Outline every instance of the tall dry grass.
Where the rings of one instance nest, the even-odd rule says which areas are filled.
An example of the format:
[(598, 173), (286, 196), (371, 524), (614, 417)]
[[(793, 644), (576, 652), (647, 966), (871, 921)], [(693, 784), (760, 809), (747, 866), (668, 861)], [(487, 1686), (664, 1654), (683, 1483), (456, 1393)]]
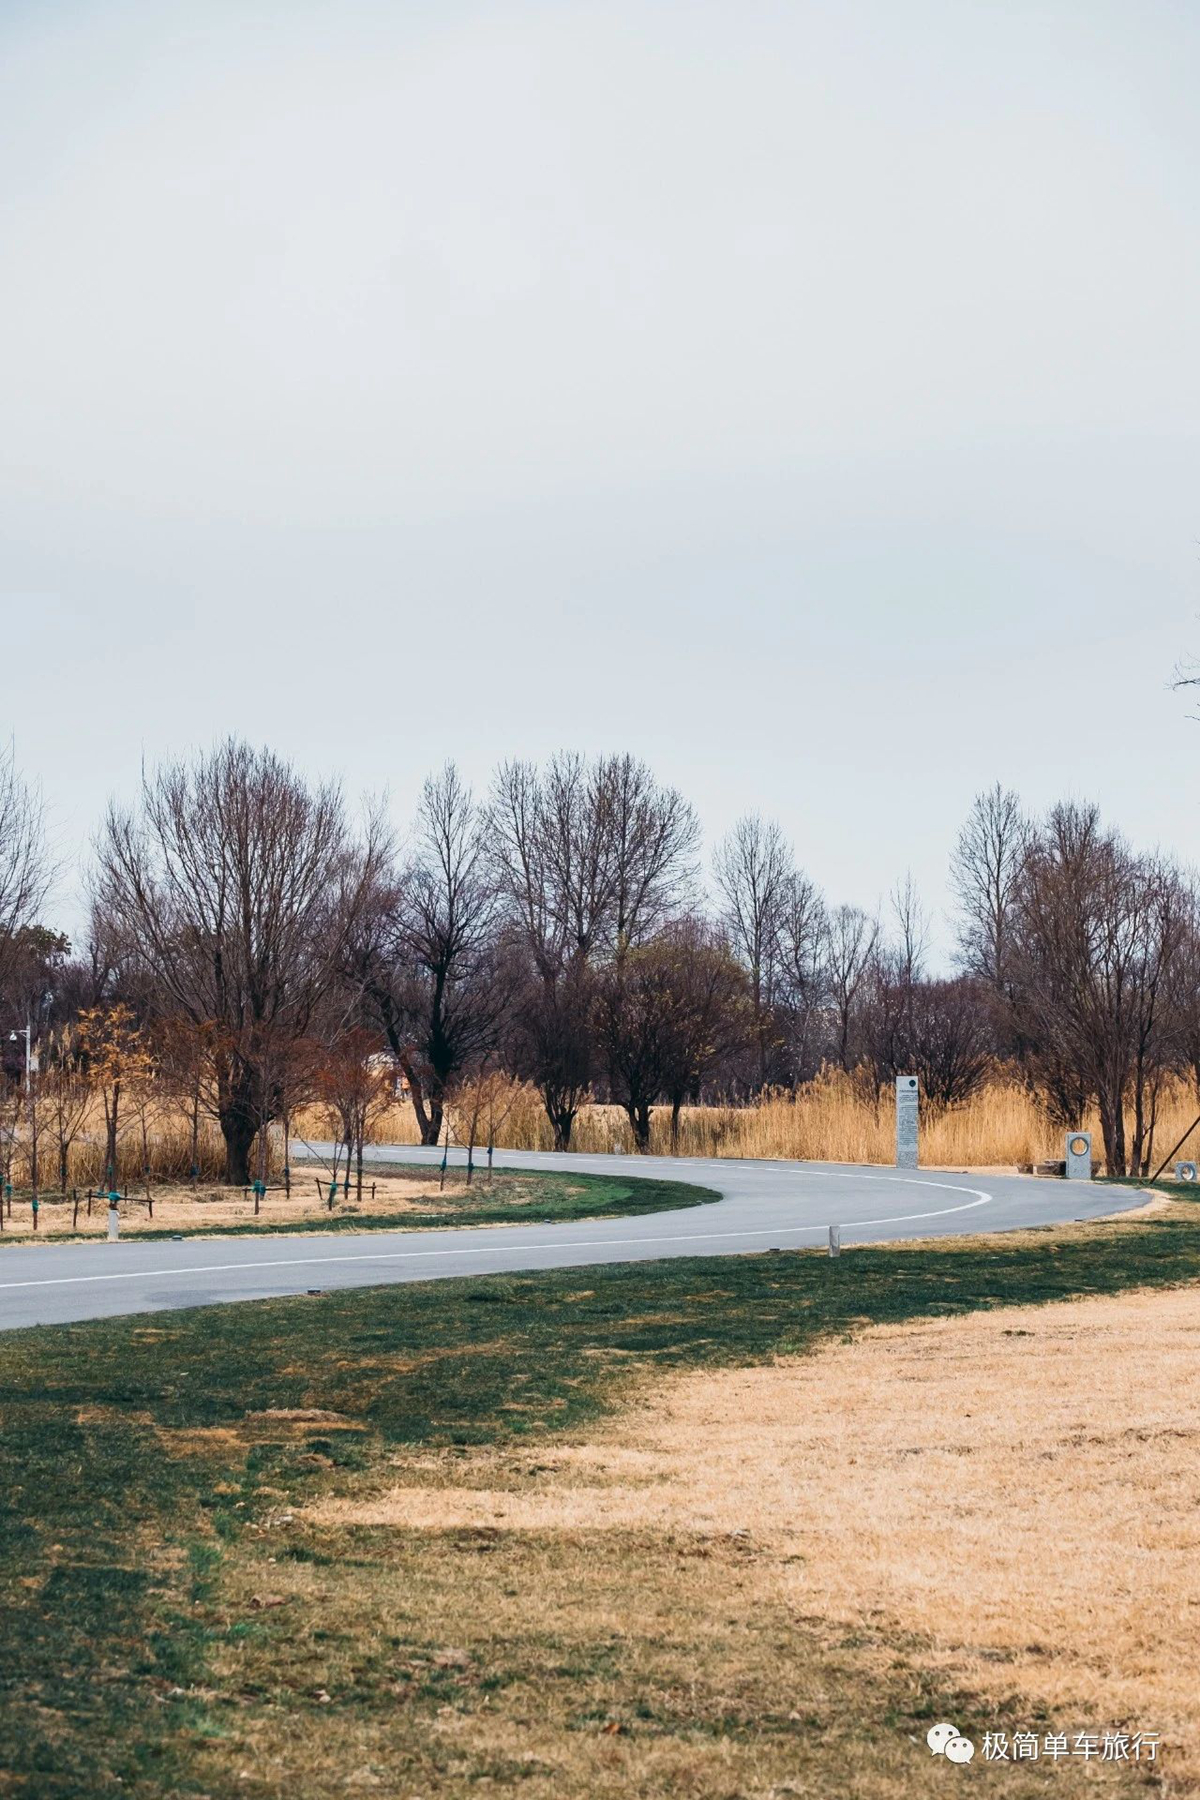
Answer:
[[(189, 1181), (193, 1167), (191, 1129), (185, 1120), (166, 1118), (150, 1125), (144, 1146), (140, 1130), (133, 1130), (117, 1141), (117, 1161), (112, 1180), (122, 1189), (160, 1181)], [(38, 1184), (42, 1193), (55, 1193), (62, 1189), (108, 1187), (108, 1167), (104, 1153), (104, 1129), (90, 1124), (67, 1149), (67, 1182), (60, 1178), (58, 1138), (43, 1124), (38, 1141)], [(196, 1152), (196, 1180), (211, 1183), (225, 1176), (225, 1144), (215, 1125), (202, 1125)], [(3, 1170), (18, 1192), (31, 1186), (32, 1168), (29, 1153), (29, 1131), (22, 1120)], [(272, 1146), (271, 1166), (278, 1165), (277, 1148)]]
[[(886, 1164), (894, 1161), (894, 1109), (889, 1096), (876, 1101), (858, 1082), (840, 1071), (827, 1071), (793, 1095), (779, 1092), (753, 1104), (694, 1106), (682, 1111), (678, 1154), (700, 1158), (750, 1158)], [(997, 1078), (961, 1108), (935, 1116), (926, 1108), (921, 1125), (920, 1160), (925, 1167), (1007, 1167), (1063, 1156), (1063, 1134), (1020, 1084)], [(148, 1127), (148, 1160), (138, 1128), (128, 1130), (118, 1143), (117, 1185), (140, 1184), (148, 1165), (152, 1181), (186, 1181), (191, 1169), (190, 1129), (184, 1117), (164, 1110)], [(571, 1148), (586, 1154), (633, 1154), (633, 1135), (620, 1107), (590, 1103), (578, 1114)], [(511, 1107), (496, 1138), (499, 1148), (550, 1152), (553, 1135), (535, 1088), (514, 1086)], [(1153, 1165), (1162, 1160), (1194, 1121), (1200, 1106), (1189, 1085), (1179, 1081), (1167, 1088), (1160, 1106)], [(94, 1116), (70, 1149), (67, 1186), (93, 1187), (105, 1181), (103, 1121)], [(370, 1135), (374, 1143), (416, 1144), (420, 1140), (410, 1103), (399, 1100), (376, 1120)], [(315, 1107), (294, 1120), (291, 1156), (303, 1155), (306, 1142), (327, 1141), (337, 1129), (331, 1116)], [(198, 1177), (207, 1183), (222, 1179), (225, 1147), (215, 1126), (206, 1120), (199, 1136)], [(60, 1185), (53, 1131), (43, 1128), (40, 1147), (40, 1186), (49, 1192)], [(669, 1108), (656, 1108), (651, 1128), (651, 1153), (672, 1154)], [(28, 1184), (28, 1151), (23, 1130), (13, 1146), (11, 1177), (18, 1188)], [(1097, 1170), (1103, 1169), (1099, 1120), (1091, 1115), (1079, 1123), (1093, 1132)], [(273, 1131), (268, 1166), (276, 1174), (283, 1163), (279, 1128)], [(1199, 1130), (1185, 1145), (1184, 1154), (1200, 1151)]]
[[(842, 1071), (827, 1071), (793, 1095), (778, 1093), (752, 1105), (689, 1106), (682, 1114), (678, 1153), (693, 1157), (785, 1159), (884, 1164), (894, 1161), (894, 1107), (889, 1096), (876, 1101)], [(963, 1107), (935, 1116), (926, 1108), (921, 1123), (920, 1158), (927, 1167), (1004, 1167), (1063, 1157), (1063, 1133), (1019, 1083), (997, 1078)], [(588, 1154), (632, 1153), (634, 1147), (629, 1125), (619, 1107), (593, 1104), (580, 1110), (571, 1148)], [(553, 1137), (536, 1092), (528, 1087), (520, 1093), (497, 1139), (499, 1146), (515, 1150), (551, 1151)], [(1156, 1166), (1194, 1121), (1200, 1107), (1189, 1085), (1178, 1081), (1163, 1093), (1154, 1144)], [(373, 1141), (411, 1144), (419, 1141), (411, 1106), (399, 1101), (375, 1125)], [(651, 1152), (672, 1154), (669, 1108), (657, 1108), (652, 1119)], [(1099, 1119), (1090, 1115), (1078, 1123), (1093, 1133), (1097, 1170), (1103, 1166)], [(1200, 1148), (1199, 1130), (1182, 1152)]]

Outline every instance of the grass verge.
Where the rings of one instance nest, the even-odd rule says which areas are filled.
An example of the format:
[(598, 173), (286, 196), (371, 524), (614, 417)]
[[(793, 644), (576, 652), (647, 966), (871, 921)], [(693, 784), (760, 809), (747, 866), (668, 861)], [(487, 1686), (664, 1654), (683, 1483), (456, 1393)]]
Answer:
[[(368, 1196), (360, 1207), (352, 1196), (339, 1195), (333, 1210), (315, 1199), (315, 1169), (296, 1164), (295, 1199), (285, 1203), (273, 1190), (257, 1216), (237, 1191), (202, 1195), (187, 1187), (157, 1189), (155, 1196), (156, 1219), (166, 1219), (160, 1227), (149, 1219), (136, 1195), (122, 1209), (122, 1235), (148, 1241), (193, 1237), (325, 1234), (378, 1230), (407, 1230), (503, 1224), (536, 1224), (625, 1216), (684, 1208), (719, 1200), (717, 1190), (684, 1182), (654, 1178), (506, 1171), (496, 1173), (490, 1183), (478, 1175), (469, 1187), (455, 1169), (445, 1190), (439, 1188), (438, 1170), (409, 1165), (374, 1164), (369, 1174), (388, 1199), (391, 1186), (404, 1189), (402, 1205), (373, 1211)], [(35, 1234), (18, 1214), (0, 1235), (0, 1252), (6, 1246), (44, 1242), (94, 1241), (106, 1231), (106, 1208), (97, 1200), (91, 1228), (86, 1232), (70, 1230), (71, 1203), (52, 1197), (41, 1204), (42, 1229)]]
[[(314, 1800), (353, 1789), (457, 1797), (518, 1787), (525, 1797), (639, 1792), (692, 1798), (815, 1791), (878, 1796), (922, 1791), (927, 1761), (909, 1788), (910, 1743), (942, 1712), (968, 1729), (978, 1709), (972, 1695), (929, 1680), (914, 1649), (885, 1632), (832, 1637), (823, 1622), (747, 1604), (741, 1544), (649, 1546), (634, 1533), (598, 1545), (452, 1529), (432, 1534), (305, 1526), (308, 1502), (394, 1478), (394, 1469), (491, 1445), (526, 1456), (536, 1474), (538, 1448), (586, 1425), (640, 1382), (672, 1369), (749, 1365), (857, 1333), (861, 1326), (1200, 1281), (1200, 1208), (1182, 1202), (1155, 1216), (973, 1240), (856, 1250), (833, 1262), (813, 1252), (647, 1264), (368, 1290), (13, 1333), (0, 1339), (0, 1730), (4, 1747), (0, 1793), (59, 1800), (98, 1796), (252, 1795)], [(1077, 1775), (1119, 1791), (1133, 1773), (1062, 1767), (1054, 1791), (1073, 1794)], [(1004, 1795), (1041, 1792), (1046, 1771), (997, 1771)]]

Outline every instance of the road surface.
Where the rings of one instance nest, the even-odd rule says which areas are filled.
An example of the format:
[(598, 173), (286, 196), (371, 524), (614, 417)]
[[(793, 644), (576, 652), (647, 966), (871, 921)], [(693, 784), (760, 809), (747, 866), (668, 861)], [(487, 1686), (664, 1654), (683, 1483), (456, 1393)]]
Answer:
[[(1138, 1192), (1024, 1177), (989, 1177), (787, 1162), (497, 1152), (496, 1167), (672, 1178), (716, 1188), (723, 1198), (703, 1206), (604, 1220), (422, 1231), (222, 1238), (0, 1247), (0, 1329), (353, 1287), (693, 1255), (730, 1255), (822, 1245), (831, 1224), (840, 1225), (842, 1245), (1019, 1228), (1099, 1215), (1142, 1204)], [(441, 1151), (377, 1145), (366, 1152), (373, 1161), (437, 1163)]]

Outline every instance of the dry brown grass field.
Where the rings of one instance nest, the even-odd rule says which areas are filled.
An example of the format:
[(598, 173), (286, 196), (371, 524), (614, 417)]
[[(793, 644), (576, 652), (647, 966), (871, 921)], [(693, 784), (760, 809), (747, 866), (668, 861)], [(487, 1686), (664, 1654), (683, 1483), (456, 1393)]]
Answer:
[[(366, 1212), (403, 1224), (410, 1216), (427, 1212), (432, 1205), (456, 1206), (469, 1192), (461, 1176), (449, 1170), (444, 1192), (423, 1176), (367, 1175), (361, 1207), (352, 1181), (348, 1197), (339, 1190), (334, 1209), (328, 1206), (329, 1178), (323, 1169), (296, 1168), (289, 1195), (281, 1186), (270, 1187), (256, 1214), (253, 1193), (210, 1184), (152, 1184), (153, 1212), (146, 1205), (145, 1190), (133, 1184), (118, 1206), (121, 1236), (187, 1231), (190, 1235), (233, 1226), (264, 1224), (320, 1223), (334, 1214), (340, 1220)], [(90, 1212), (82, 1197), (77, 1212), (72, 1202), (50, 1195), (43, 1198), (38, 1219), (38, 1239), (74, 1234), (106, 1236), (108, 1208), (103, 1198), (94, 1199)], [(5, 1223), (5, 1237), (30, 1233), (30, 1209), (20, 1197)]]
[[(303, 1769), (306, 1793), (389, 1789), (385, 1774), (410, 1685), (441, 1679), (445, 1692), (430, 1745), (443, 1774), (428, 1791), (460, 1790), (446, 1767), (495, 1771), (487, 1789), (557, 1797), (671, 1794), (913, 1796), (919, 1774), (931, 1784), (963, 1779), (881, 1720), (877, 1738), (864, 1725), (889, 1692), (962, 1691), (1006, 1730), (1161, 1733), (1160, 1761), (1136, 1769), (1073, 1759), (1049, 1768), (988, 1767), (1002, 1794), (1144, 1791), (1190, 1794), (1200, 1785), (1200, 1692), (1194, 1678), (1200, 1575), (1195, 1453), (1200, 1395), (1200, 1293), (1186, 1288), (869, 1329), (857, 1340), (765, 1366), (679, 1375), (638, 1391), (620, 1415), (572, 1439), (520, 1446), (406, 1450), (341, 1481), (310, 1507), (280, 1512), (228, 1572), (223, 1595), (232, 1617), (285, 1606), (294, 1621), (280, 1678), (335, 1694), (353, 1681), (359, 1648), (406, 1618), (434, 1648), (394, 1671), (397, 1723), (343, 1719), (334, 1733), (318, 1708), (242, 1724), (235, 1753), (271, 1793)], [(480, 1706), (478, 1684), (515, 1643), (540, 1646), (561, 1678), (539, 1688), (536, 1662)], [(221, 1686), (255, 1688), (255, 1646), (234, 1642), (214, 1673)], [(714, 1730), (656, 1736), (652, 1720), (690, 1711)], [(796, 1769), (795, 1734), (822, 1747)], [(419, 1770), (408, 1763), (402, 1793), (423, 1794)], [(761, 1721), (753, 1741), (738, 1733), (743, 1712)], [(326, 1414), (321, 1427), (335, 1436), (353, 1423)], [(227, 1746), (213, 1756), (214, 1771), (230, 1769)]]
[[(894, 1160), (894, 1108), (887, 1098), (877, 1104), (841, 1071), (823, 1075), (792, 1096), (780, 1094), (752, 1106), (691, 1106), (682, 1113), (679, 1153), (701, 1157), (789, 1158), (850, 1163), (888, 1163)], [(922, 1120), (921, 1161), (926, 1167), (1003, 1168), (1063, 1155), (1063, 1134), (1023, 1087), (1012, 1081), (994, 1081), (963, 1107), (936, 1116), (926, 1110)], [(632, 1152), (633, 1144), (627, 1121), (618, 1107), (591, 1105), (580, 1111), (571, 1147), (585, 1153)], [(550, 1151), (551, 1131), (535, 1092), (526, 1089), (506, 1121), (499, 1140), (506, 1148)], [(1155, 1140), (1159, 1162), (1200, 1114), (1200, 1105), (1191, 1086), (1176, 1081), (1163, 1094)], [(411, 1105), (399, 1102), (377, 1122), (373, 1135), (376, 1142), (415, 1143), (417, 1138)], [(654, 1154), (671, 1154), (669, 1109), (657, 1108), (653, 1116), (651, 1149)], [(1099, 1159), (1099, 1120), (1089, 1116), (1078, 1124), (1092, 1130)], [(1193, 1154), (1200, 1143), (1200, 1130), (1189, 1142)]]
[(330, 1499), (313, 1510), (313, 1521), (343, 1531), (358, 1525), (421, 1532), (474, 1529), (539, 1537), (631, 1534), (649, 1565), (680, 1537), (742, 1545), (743, 1606), (782, 1603), (809, 1618), (875, 1631), (886, 1618), (901, 1642), (921, 1641), (929, 1667), (1000, 1699), (1017, 1688), (1074, 1731), (1127, 1725), (1163, 1733), (1176, 1778), (1200, 1779), (1200, 1696), (1192, 1651), (1200, 1616), (1200, 1550), (1196, 1452), (1200, 1411), (1200, 1294), (1195, 1289), (1025, 1308), (867, 1331), (859, 1340), (776, 1366), (683, 1376), (650, 1393), (607, 1430), (539, 1454), (536, 1478), (510, 1453), (424, 1459), (371, 1499)]

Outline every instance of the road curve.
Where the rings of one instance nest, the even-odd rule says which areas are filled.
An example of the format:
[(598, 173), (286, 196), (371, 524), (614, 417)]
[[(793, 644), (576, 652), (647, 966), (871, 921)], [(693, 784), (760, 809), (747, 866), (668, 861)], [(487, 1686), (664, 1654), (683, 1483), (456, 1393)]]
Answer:
[[(497, 1153), (497, 1167), (674, 1178), (718, 1189), (721, 1200), (698, 1208), (552, 1225), (509, 1225), (424, 1231), (288, 1235), (10, 1247), (0, 1250), (0, 1330), (323, 1290), (692, 1255), (732, 1255), (821, 1245), (831, 1224), (840, 1225), (843, 1245), (1019, 1228), (1094, 1217), (1141, 1204), (1138, 1192), (1019, 1177), (989, 1177), (778, 1161)], [(372, 1161), (438, 1163), (441, 1151), (375, 1145), (366, 1152)]]

